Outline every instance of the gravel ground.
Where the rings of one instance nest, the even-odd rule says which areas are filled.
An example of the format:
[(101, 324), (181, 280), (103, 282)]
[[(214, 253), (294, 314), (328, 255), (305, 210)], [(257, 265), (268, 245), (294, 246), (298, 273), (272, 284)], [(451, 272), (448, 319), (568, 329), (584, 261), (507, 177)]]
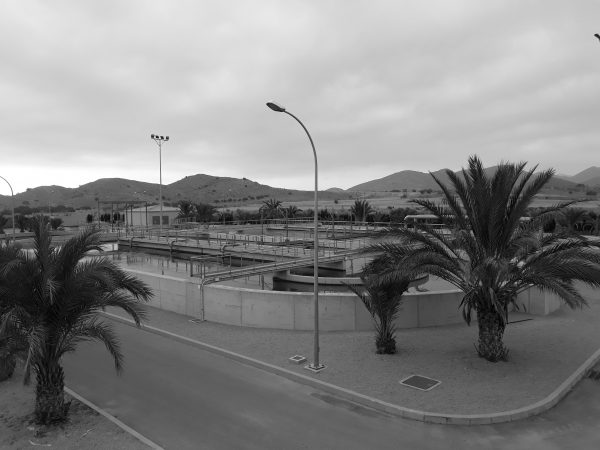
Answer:
[[(541, 400), (554, 390), (600, 347), (600, 292), (584, 288), (582, 291), (590, 306), (575, 310), (564, 307), (549, 316), (532, 316), (521, 314), (515, 317), (533, 319), (508, 325), (504, 340), (510, 350), (508, 362), (490, 363), (477, 356), (474, 346), (477, 338), (477, 326), (461, 325), (403, 330), (397, 332), (398, 353), (394, 355), (377, 355), (374, 350), (374, 337), (372, 332), (323, 332), (320, 336), (320, 361), (328, 367), (319, 374), (313, 374), (300, 366), (289, 363), (288, 358), (296, 354), (305, 355), (311, 362), (313, 349), (313, 333), (283, 330), (271, 330), (230, 326), (206, 322), (194, 323), (188, 317), (149, 307), (149, 325), (210, 344), (319, 379), (399, 406), (435, 413), (470, 414), (502, 412), (526, 406)], [(414, 374), (422, 375), (441, 381), (440, 385), (426, 392), (400, 385), (399, 380)]]

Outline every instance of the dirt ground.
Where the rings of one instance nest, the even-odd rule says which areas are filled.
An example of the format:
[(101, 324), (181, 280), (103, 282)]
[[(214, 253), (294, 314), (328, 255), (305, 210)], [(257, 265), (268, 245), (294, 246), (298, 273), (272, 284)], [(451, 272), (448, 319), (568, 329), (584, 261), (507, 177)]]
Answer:
[(64, 425), (47, 427), (36, 425), (33, 420), (34, 398), (34, 384), (25, 387), (22, 382), (22, 373), (19, 367), (12, 379), (0, 383), (0, 449), (5, 450), (38, 449), (57, 449), (64, 450), (91, 449), (114, 450), (118, 449), (147, 450), (147, 446), (96, 412), (74, 399), (67, 397), (71, 402), (69, 421)]

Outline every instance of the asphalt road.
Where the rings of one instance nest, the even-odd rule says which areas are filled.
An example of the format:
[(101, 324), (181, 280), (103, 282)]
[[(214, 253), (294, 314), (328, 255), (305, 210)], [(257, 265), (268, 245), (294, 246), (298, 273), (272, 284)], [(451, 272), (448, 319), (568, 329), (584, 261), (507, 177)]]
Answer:
[(167, 449), (435, 449), (511, 449), (544, 450), (574, 448), (583, 450), (600, 448), (600, 382), (586, 379), (557, 407), (540, 416), (522, 421), (491, 426), (453, 426), (428, 424), (403, 419), (370, 409), (264, 371), (188, 345), (119, 323), (113, 325), (121, 340), (126, 359), (125, 370), (121, 376), (116, 375), (109, 355), (101, 344), (93, 343), (82, 344), (75, 353), (65, 358), (66, 382), (70, 388), (109, 412), (142, 434)]

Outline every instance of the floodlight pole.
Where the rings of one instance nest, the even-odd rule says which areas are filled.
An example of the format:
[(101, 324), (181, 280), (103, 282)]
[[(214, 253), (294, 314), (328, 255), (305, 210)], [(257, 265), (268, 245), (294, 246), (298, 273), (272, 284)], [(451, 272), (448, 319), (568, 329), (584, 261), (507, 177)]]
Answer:
[(157, 143), (159, 150), (159, 203), (160, 207), (159, 230), (159, 242), (162, 235), (163, 209), (162, 184), (162, 160), (161, 151), (163, 142), (167, 142), (169, 140), (169, 136), (164, 137), (162, 136), (151, 134), (151, 138)]
[(12, 235), (13, 245), (15, 242), (15, 223), (14, 202), (14, 194), (13, 189), (11, 185), (4, 177), (0, 176), (8, 185), (11, 191), (11, 197), (12, 217)]
[(305, 126), (296, 116), (289, 112), (283, 107), (272, 102), (265, 104), (272, 110), (278, 112), (282, 112), (289, 115), (299, 123), (306, 133), (311, 145), (314, 157), (314, 237), (313, 244), (314, 262), (313, 266), (314, 284), (314, 350), (313, 363), (304, 367), (314, 372), (319, 372), (325, 368), (325, 365), (320, 364), (319, 357), (319, 308), (318, 285), (318, 257), (319, 251), (318, 228), (318, 168), (317, 155), (311, 135)]

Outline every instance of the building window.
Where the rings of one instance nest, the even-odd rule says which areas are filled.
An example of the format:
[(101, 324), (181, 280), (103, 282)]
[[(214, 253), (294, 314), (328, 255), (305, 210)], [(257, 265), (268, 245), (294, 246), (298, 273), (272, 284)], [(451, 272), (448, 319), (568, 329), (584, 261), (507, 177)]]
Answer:
[(152, 225), (160, 225), (160, 216), (152, 216)]
[(162, 221), (163, 225), (168, 225), (169, 223), (169, 216), (162, 216)]

